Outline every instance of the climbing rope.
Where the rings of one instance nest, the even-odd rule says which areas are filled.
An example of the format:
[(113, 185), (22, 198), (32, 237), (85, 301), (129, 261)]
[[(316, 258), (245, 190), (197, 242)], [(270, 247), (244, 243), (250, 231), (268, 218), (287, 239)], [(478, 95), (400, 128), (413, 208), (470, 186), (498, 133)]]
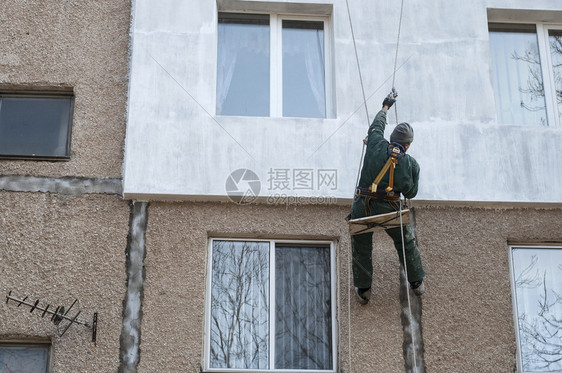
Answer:
[(348, 0), (346, 0), (346, 4), (349, 21), (352, 38), (354, 49), (360, 82), (363, 99), (363, 101), (366, 113), (367, 125), (369, 126), (370, 125), (369, 118), (367, 103), (362, 76), (355, 39), (353, 26), (351, 16)]
[[(415, 334), (413, 330), (413, 318), (411, 304), (409, 284), (408, 278), (409, 279), (406, 260), (406, 255), (404, 237), (404, 231), (402, 215), (403, 205), (400, 199), (400, 212), (399, 210), (400, 218), (401, 238), (402, 244), (403, 266), (405, 272), (406, 280), (406, 289), (407, 301), (409, 313), (410, 331), (412, 339), (413, 364), (414, 368), (414, 373), (418, 372), (417, 366), (416, 347), (416, 343)], [(398, 29), (394, 64), (393, 71), (393, 76), (392, 91), (395, 92), (395, 78), (399, 47), (402, 20), (403, 14), (404, 0), (402, 0), (401, 5)], [(398, 126), (398, 115), (397, 106), (395, 102), (395, 115), (396, 123)]]
[(400, 200), (400, 224), (402, 245), (403, 265), (407, 282), (406, 286), (407, 302), (409, 311), (409, 315), (410, 331), (412, 339), (413, 362), (414, 368), (414, 373), (418, 372), (417, 368), (416, 345), (415, 334), (413, 328), (413, 318), (411, 305), (410, 292), (408, 278), (408, 272), (406, 262), (406, 253), (405, 249), (404, 236), (402, 214), (403, 207), (402, 200)]
[[(400, 223), (402, 247), (403, 263), (406, 279), (406, 289), (407, 301), (409, 313), (410, 331), (412, 339), (413, 364), (415, 373), (418, 372), (417, 366), (416, 347), (416, 343), (415, 334), (413, 330), (413, 318), (410, 295), (408, 270), (407, 269), (406, 254), (404, 238), (404, 228), (402, 216), (403, 205), (400, 199), (400, 212), (399, 210), (400, 218)], [(403, 14), (404, 0), (402, 0), (401, 5), (398, 29), (394, 64), (393, 71), (393, 76), (392, 91), (395, 92), (395, 78), (399, 47), (402, 20)], [(394, 104), (396, 124), (398, 125), (398, 112), (396, 103)]]
[[(348, 0), (346, 0), (346, 4), (355, 55), (361, 87), (363, 99), (363, 103), (365, 108), (368, 128), (370, 126), (368, 109), (364, 86), (354, 33), (352, 20)], [(392, 84), (392, 93), (396, 98), (395, 80), (396, 72), (402, 21), (404, 4), (404, 0), (402, 0), (401, 4), (396, 46), (394, 62)], [(410, 296), (410, 290), (408, 284), (406, 292), (409, 313), (410, 329), (412, 336), (412, 344), (414, 372), (417, 372), (416, 344), (413, 329), (412, 331), (413, 319)], [(406, 282), (408, 283), (408, 275), (406, 259), (406, 253), (404, 239), (404, 228), (402, 216), (403, 207), (401, 199), (399, 209), (403, 260), (403, 266), (406, 277)], [(348, 297), (348, 360), (349, 372), (351, 373), (351, 287)], [(355, 188), (357, 189), (359, 181), (366, 144), (367, 137), (363, 141), (363, 145), (359, 165)], [(351, 280), (352, 275), (351, 260), (349, 260), (348, 269), (348, 275)], [(398, 118), (397, 105), (394, 103), (396, 123), (398, 126)]]
[[(401, 3), (401, 8), (400, 13), (398, 30), (396, 46), (395, 57), (393, 71), (392, 91), (395, 92), (395, 79), (397, 64), (399, 45), (401, 30), (402, 19), (403, 13), (404, 0), (402, 0)], [(395, 115), (396, 123), (398, 126), (398, 114), (396, 102), (394, 106), (395, 108)]]
[[(352, 292), (350, 287), (350, 290), (348, 294), (348, 362), (349, 372), (352, 373), (351, 358), (351, 300)], [(351, 263), (352, 259), (351, 257), (349, 261), (348, 259), (348, 276), (351, 280), (352, 276), (352, 267)]]
[[(356, 43), (351, 15), (348, 0), (346, 0), (346, 5), (350, 27), (352, 39), (356, 61), (362, 94), (363, 100), (363, 104), (365, 108), (367, 124), (368, 129), (370, 125), (369, 115), (366, 96), (364, 86), (358, 55)], [(356, 181), (355, 190), (357, 187), (359, 182), (361, 167), (366, 145), (364, 139), (360, 160), (360, 164), (358, 170)]]
[(395, 78), (397, 63), (399, 45), (401, 30), (402, 17), (403, 13), (404, 0), (401, 1), (401, 6), (399, 22), (397, 40), (396, 45), (395, 58), (393, 70), (393, 74), (392, 87), (394, 90), (395, 86)]
[[(370, 126), (368, 110), (362, 75), (360, 67), (353, 26), (348, 0), (346, 0), (346, 5), (350, 27), (356, 61), (363, 99), (363, 104), (365, 108), (367, 124), (367, 129)], [(348, 359), (349, 372), (352, 373), (351, 356), (351, 307), (352, 285), (349, 290), (348, 295)], [(357, 176), (355, 188), (354, 191), (357, 188), (359, 181), (362, 163), (365, 151), (366, 142), (364, 139), (363, 143), (359, 166)], [(352, 280), (352, 269), (351, 262), (354, 258), (352, 252), (348, 261), (348, 278)]]

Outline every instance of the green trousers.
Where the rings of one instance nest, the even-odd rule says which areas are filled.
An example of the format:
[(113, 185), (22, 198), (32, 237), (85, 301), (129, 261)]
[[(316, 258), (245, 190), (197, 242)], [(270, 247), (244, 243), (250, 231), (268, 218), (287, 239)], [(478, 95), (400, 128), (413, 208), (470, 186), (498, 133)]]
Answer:
[[(372, 261), (372, 240), (373, 232), (355, 235), (351, 237), (352, 249), (352, 265), (353, 271), (354, 285), (359, 288), (367, 288), (371, 286), (373, 270)], [(408, 281), (411, 282), (419, 281), (425, 277), (425, 273), (422, 266), (420, 253), (417, 247), (416, 242), (409, 225), (404, 225), (403, 229), (406, 259), (406, 266), (408, 274)], [(401, 227), (384, 230), (393, 240), (401, 266), (404, 262), (403, 255)], [(396, 211), (396, 209), (387, 202), (381, 201), (370, 200), (370, 206), (372, 215), (382, 214)], [(366, 216), (364, 203), (366, 198), (356, 196), (351, 209), (351, 218), (354, 219)]]

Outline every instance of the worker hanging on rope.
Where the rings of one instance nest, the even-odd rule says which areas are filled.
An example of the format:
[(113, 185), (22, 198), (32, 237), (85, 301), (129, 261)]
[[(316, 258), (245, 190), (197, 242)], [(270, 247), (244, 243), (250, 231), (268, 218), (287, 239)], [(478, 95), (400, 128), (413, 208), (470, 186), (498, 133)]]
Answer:
[[(360, 177), (351, 209), (351, 219), (394, 212), (401, 210), (400, 194), (409, 199), (414, 197), (417, 193), (420, 168), (416, 160), (409, 155), (405, 154), (413, 140), (413, 128), (406, 122), (398, 124), (391, 134), (389, 143), (384, 137), (384, 131), (387, 123), (386, 118), (388, 109), (395, 103), (397, 95), (394, 90), (383, 100), (383, 108), (379, 111), (370, 127), (366, 140), (366, 150)], [(361, 304), (368, 303), (370, 296), (373, 270), (372, 261), (372, 232), (352, 236), (353, 275), (355, 290)], [(409, 225), (405, 225), (402, 232), (400, 227), (385, 229), (386, 233), (393, 239), (401, 264), (404, 263), (402, 241), (403, 236), (404, 241), (408, 281), (415, 294), (419, 296), (424, 293), (424, 287), (423, 280), (425, 273), (422, 266), (420, 253)]]

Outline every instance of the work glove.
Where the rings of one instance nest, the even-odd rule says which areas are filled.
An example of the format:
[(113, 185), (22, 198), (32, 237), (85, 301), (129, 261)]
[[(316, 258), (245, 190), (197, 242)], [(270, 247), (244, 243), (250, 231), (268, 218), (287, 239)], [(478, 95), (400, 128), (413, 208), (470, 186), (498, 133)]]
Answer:
[(388, 106), (389, 108), (396, 102), (396, 98), (398, 95), (396, 90), (394, 89), (396, 88), (392, 88), (391, 92), (388, 95), (384, 100), (383, 102), (383, 106)]
[(382, 105), (385, 106), (392, 107), (392, 106), (396, 101), (397, 100), (390, 95), (389, 94), (384, 100)]

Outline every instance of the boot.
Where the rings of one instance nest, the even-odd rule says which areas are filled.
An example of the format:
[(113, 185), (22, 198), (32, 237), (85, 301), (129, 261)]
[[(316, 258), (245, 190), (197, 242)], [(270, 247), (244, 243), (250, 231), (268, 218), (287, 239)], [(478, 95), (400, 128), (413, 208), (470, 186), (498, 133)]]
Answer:
[(370, 296), (370, 292), (371, 288), (361, 288), (355, 287), (355, 291), (359, 299), (358, 300), (361, 305), (365, 305), (369, 302)]
[(425, 290), (423, 279), (422, 280), (411, 282), (410, 285), (415, 295), (420, 296), (423, 294), (424, 294)]

